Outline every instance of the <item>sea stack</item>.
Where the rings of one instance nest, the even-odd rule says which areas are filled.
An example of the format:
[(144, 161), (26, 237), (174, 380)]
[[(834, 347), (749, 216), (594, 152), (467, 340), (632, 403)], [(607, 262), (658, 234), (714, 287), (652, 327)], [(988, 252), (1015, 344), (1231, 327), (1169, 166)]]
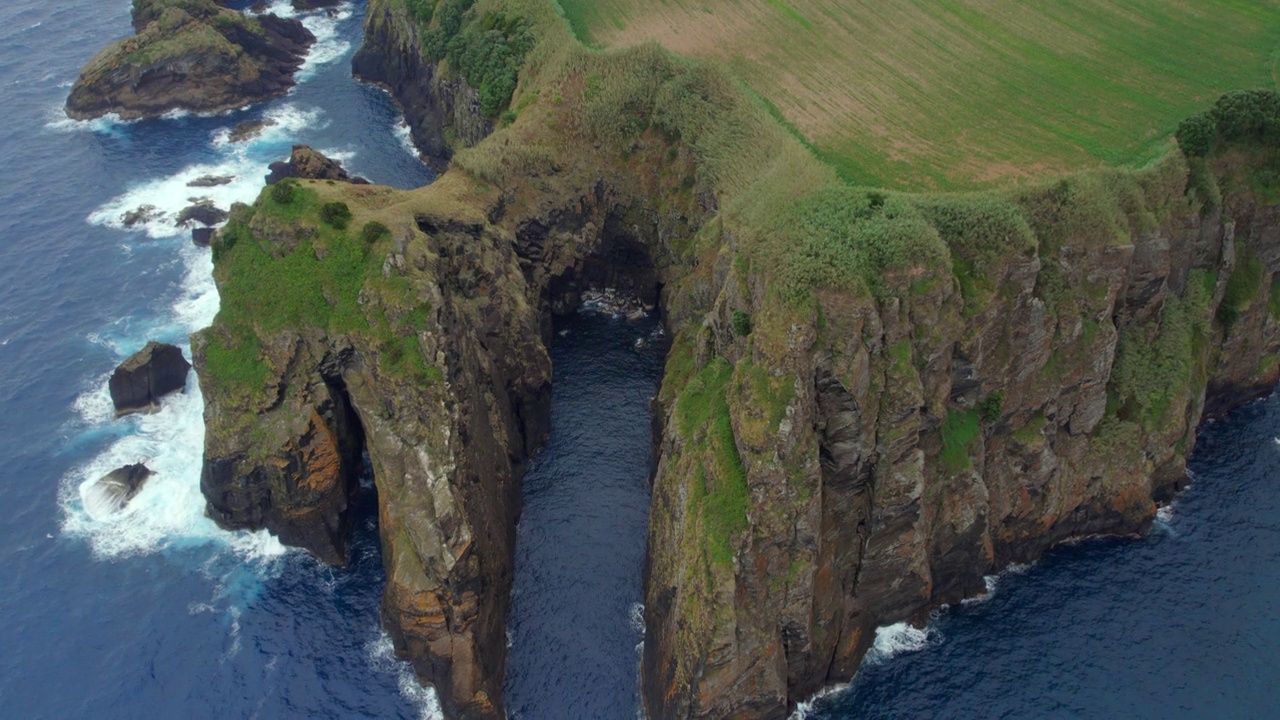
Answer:
[(139, 412), (145, 413), (157, 410), (162, 396), (185, 388), (186, 377), (191, 367), (179, 348), (173, 345), (151, 341), (143, 349), (126, 360), (117, 367), (109, 381), (109, 388), (117, 417)]

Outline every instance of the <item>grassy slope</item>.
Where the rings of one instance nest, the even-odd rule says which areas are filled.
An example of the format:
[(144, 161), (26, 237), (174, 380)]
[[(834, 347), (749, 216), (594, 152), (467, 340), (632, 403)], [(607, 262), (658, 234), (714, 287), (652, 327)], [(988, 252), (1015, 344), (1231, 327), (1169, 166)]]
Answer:
[(585, 42), (618, 47), (654, 40), (684, 55), (713, 59), (745, 83), (846, 178), (858, 183), (905, 189), (963, 189), (1047, 176), (1099, 165), (1141, 165), (1166, 153), (1175, 124), (1228, 90), (1275, 86), (1275, 64), (1280, 43), (1280, 3), (1275, 0), (1048, 0), (1016, 4), (1003, 0), (688, 0), (560, 0), (571, 26)]

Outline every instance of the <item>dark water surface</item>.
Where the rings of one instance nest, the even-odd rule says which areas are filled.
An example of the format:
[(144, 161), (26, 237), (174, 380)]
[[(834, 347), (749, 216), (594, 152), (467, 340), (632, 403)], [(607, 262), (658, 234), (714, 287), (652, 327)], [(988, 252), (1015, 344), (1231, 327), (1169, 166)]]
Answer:
[(522, 719), (635, 718), (639, 707), (637, 646), (642, 639), (642, 578), (649, 509), (649, 472), (652, 445), (650, 404), (661, 377), (665, 348), (656, 319), (632, 322), (597, 313), (558, 319), (552, 351), (554, 377), (550, 440), (524, 480), (524, 504), (517, 536), (515, 584), (509, 622), (510, 649), (506, 687), (509, 717)]
[[(294, 94), (252, 109), (215, 117), (190, 116), (134, 123), (70, 123), (59, 112), (79, 67), (109, 40), (130, 34), (128, 0), (7, 1), (0, 9), (0, 467), (0, 718), (324, 718), (432, 716), (433, 701), (392, 654), (376, 617), (383, 576), (368, 490), (350, 568), (330, 569), (262, 534), (222, 533), (203, 517), (198, 487), (203, 404), (194, 380), (157, 415), (113, 421), (104, 383), (113, 366), (153, 338), (182, 344), (218, 310), (208, 256), (171, 224), (190, 197), (209, 196), (222, 205), (255, 198), (268, 162), (284, 158), (295, 141), (337, 154), (354, 173), (401, 188), (422, 185), (433, 178), (405, 146), (397, 112), (385, 94), (350, 80), (349, 56), (358, 44), (364, 2), (346, 5), (337, 19), (308, 18), (321, 41)], [(885, 633), (880, 654), (847, 691), (818, 701), (820, 717), (1280, 717), (1280, 429), (1280, 404), (1273, 398), (1208, 428), (1193, 462), (1198, 479), (1152, 536), (1138, 542), (1098, 542), (1060, 549), (1027, 571), (1003, 579), (991, 600), (941, 613), (927, 634)], [(632, 343), (657, 326), (577, 316), (558, 326), (552, 442), (528, 478), (519, 537), (508, 681), (510, 714), (522, 718), (632, 718), (636, 711), (637, 625), (647, 513), (649, 449), (648, 402), (661, 369), (660, 350), (638, 351)], [(122, 517), (96, 518), (86, 510), (80, 485), (119, 465), (142, 460), (158, 472)], [(248, 145), (228, 146), (224, 131), (239, 122), (264, 116), (279, 123)], [(119, 215), (144, 203), (169, 216), (126, 231)], [(206, 190), (185, 184), (205, 174), (234, 174), (234, 184)]]

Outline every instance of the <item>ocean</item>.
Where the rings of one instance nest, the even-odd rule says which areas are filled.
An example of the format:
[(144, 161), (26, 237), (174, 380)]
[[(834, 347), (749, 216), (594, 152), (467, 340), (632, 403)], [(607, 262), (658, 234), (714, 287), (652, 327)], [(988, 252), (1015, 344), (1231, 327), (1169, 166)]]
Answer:
[[(0, 718), (439, 717), (433, 693), (419, 686), (378, 625), (382, 576), (372, 483), (366, 478), (350, 567), (330, 568), (262, 533), (224, 533), (205, 518), (198, 485), (203, 432), (202, 403), (195, 377), (155, 415), (113, 419), (105, 382), (116, 364), (153, 338), (186, 346), (189, 333), (210, 323), (219, 306), (209, 258), (173, 220), (194, 196), (223, 205), (254, 200), (270, 162), (286, 158), (292, 143), (309, 143), (373, 182), (415, 188), (434, 179), (412, 150), (398, 111), (384, 92), (351, 80), (349, 60), (360, 41), (363, 1), (303, 17), (320, 40), (288, 97), (219, 116), (177, 115), (147, 122), (69, 121), (60, 110), (80, 67), (107, 41), (130, 34), (128, 0), (11, 1), (0, 7), (0, 168), (0, 516)], [(887, 627), (856, 681), (807, 704), (799, 714), (814, 718), (915, 717), (1280, 717), (1280, 434), (1280, 401), (1273, 397), (1208, 426), (1193, 461), (1195, 481), (1141, 541), (1092, 541), (1059, 548), (1039, 563), (992, 578), (989, 597), (939, 612), (926, 628)], [(558, 325), (551, 443), (530, 472), (518, 541), (507, 690), (512, 717), (635, 717), (639, 598), (648, 494), (648, 402), (661, 371), (660, 352), (634, 343), (653, 340), (654, 326), (584, 315)], [(81, 487), (117, 466), (142, 460), (157, 473), (121, 516), (97, 517), (86, 509)], [(227, 131), (240, 122), (266, 118), (277, 123), (249, 143), (228, 143)], [(144, 204), (163, 215), (127, 229), (121, 215)], [(207, 189), (187, 185), (203, 175), (233, 175), (232, 183)]]

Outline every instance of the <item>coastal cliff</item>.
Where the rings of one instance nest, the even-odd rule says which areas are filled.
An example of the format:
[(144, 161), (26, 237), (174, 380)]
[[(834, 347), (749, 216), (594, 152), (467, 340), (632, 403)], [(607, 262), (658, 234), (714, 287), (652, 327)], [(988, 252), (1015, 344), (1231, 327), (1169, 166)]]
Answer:
[[(574, 310), (587, 289), (620, 288), (660, 308), (673, 342), (659, 396), (641, 686), (648, 714), (663, 718), (781, 718), (817, 690), (852, 677), (881, 624), (923, 620), (932, 608), (983, 592), (983, 576), (1072, 538), (1143, 533), (1161, 502), (1181, 488), (1199, 421), (1270, 389), (1280, 373), (1280, 211), (1275, 210), (1274, 149), (1233, 139), (1189, 157), (1178, 151), (1141, 170), (1096, 170), (1016, 190), (949, 195), (895, 193), (847, 186), (726, 76), (649, 46), (604, 55), (585, 51), (542, 3), (483, 2), (461, 15), (463, 27), (533, 28), (537, 36), (503, 123), (483, 127), (439, 82), (422, 34), (443, 21), (415, 19), (404, 0), (373, 0), (356, 70), (393, 90), (424, 153), (454, 149), (452, 168), (431, 186), (412, 191), (303, 180), (238, 209), (213, 244), (222, 311), (192, 345), (207, 405), (204, 488), (212, 516), (227, 527), (264, 527), (334, 563), (344, 560), (348, 499), (367, 452), (379, 496), (380, 527), (388, 578), (382, 618), (400, 653), (438, 690), (447, 717), (500, 718), (511, 563), (521, 473), (548, 429), (550, 318)], [(455, 148), (443, 141), (447, 129), (469, 140)]]
[[(1280, 373), (1276, 275), (1280, 268), (1280, 212), (1247, 190), (1250, 161), (1238, 154), (1214, 162), (1206, 189), (1190, 186), (1180, 157), (1133, 177), (1080, 177), (1013, 196), (1001, 213), (967, 213), (955, 199), (911, 199), (951, 254), (951, 272), (936, 274), (916, 265), (891, 273), (869, 297), (818, 292), (806, 316), (774, 320), (767, 288), (751, 275), (710, 287), (717, 299), (709, 319), (676, 345), (663, 390), (666, 425), (652, 511), (643, 673), (647, 707), (653, 717), (785, 718), (795, 705), (828, 685), (851, 679), (880, 625), (924, 621), (930, 609), (984, 592), (983, 577), (1014, 563), (1032, 562), (1056, 542), (1102, 535), (1146, 533), (1158, 506), (1186, 483), (1185, 464), (1200, 419), (1270, 391)], [(732, 330), (731, 308), (750, 308), (758, 325), (745, 339)], [(984, 234), (999, 245), (972, 242)]]
[(112, 112), (125, 120), (159, 116), (170, 111), (221, 112), (282, 95), (294, 85), (294, 76), (315, 38), (299, 21), (266, 14), (252, 17), (224, 7), (213, 0), (133, 0), (132, 15), (135, 36), (118, 41), (104, 48), (83, 68), (66, 101), (66, 113), (73, 119), (92, 119)]
[(494, 121), (483, 114), (479, 92), (454, 71), (429, 58), (423, 46), (424, 25), (412, 16), (408, 6), (395, 0), (370, 0), (364, 27), (364, 42), (352, 61), (353, 73), (358, 79), (384, 87), (401, 108), (409, 128), (412, 141), (427, 163), (438, 170), (445, 169), (456, 145), (469, 146), (476, 144), (494, 130)]

